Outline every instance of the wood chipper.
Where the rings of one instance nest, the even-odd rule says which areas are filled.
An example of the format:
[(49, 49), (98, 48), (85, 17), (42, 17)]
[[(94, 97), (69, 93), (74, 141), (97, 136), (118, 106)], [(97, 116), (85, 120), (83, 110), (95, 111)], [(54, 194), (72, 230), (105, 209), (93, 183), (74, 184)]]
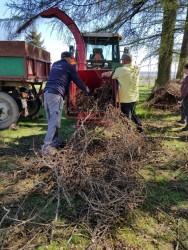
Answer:
[(40, 96), (43, 84), (47, 79), (50, 69), (50, 53), (40, 48), (34, 46), (23, 41), (0, 41), (0, 129), (5, 129), (9, 127), (13, 124), (17, 122), (20, 116), (25, 117), (30, 117), (36, 114), (39, 110), (41, 106), (41, 100)]
[[(74, 22), (66, 13), (56, 7), (54, 8), (50, 8), (42, 12), (31, 19), (20, 28), (18, 32), (20, 32), (28, 26), (33, 20), (39, 16), (45, 18), (52, 18), (54, 17), (59, 19), (69, 28), (73, 35), (75, 40), (76, 46), (70, 46), (70, 51), (76, 60), (76, 67), (79, 75), (85, 84), (94, 93), (106, 84), (107, 84), (110, 89), (111, 98), (114, 105), (115, 103), (115, 81), (112, 79), (109, 85), (109, 80), (105, 80), (101, 78), (101, 74), (106, 71), (112, 70), (120, 66), (120, 58), (119, 41), (121, 40), (121, 36), (117, 34), (109, 33), (81, 33), (80, 31)], [(87, 121), (96, 122), (100, 123), (103, 117), (103, 109), (101, 104), (100, 108), (92, 111), (87, 108), (84, 111), (83, 107), (85, 103), (85, 99), (81, 100), (79, 90), (74, 83), (72, 83), (69, 90), (69, 93), (66, 99), (65, 111), (68, 118), (76, 119), (78, 120), (87, 117)]]
[[(87, 116), (87, 120), (84, 122), (99, 124), (105, 122), (103, 118), (105, 111), (105, 106), (109, 103), (115, 106), (116, 86), (116, 81), (114, 80), (101, 78), (102, 73), (110, 70), (110, 71), (121, 65), (120, 62), (120, 58), (119, 43), (120, 37), (118, 34), (108, 33), (103, 34), (97, 33), (82, 33), (82, 37), (84, 42), (85, 47), (86, 63), (85, 65), (80, 64), (77, 70), (80, 77), (93, 93), (98, 100), (97, 107), (93, 107), (92, 100), (88, 101), (88, 97), (84, 98), (83, 93), (77, 88), (75, 84), (71, 85), (66, 101), (66, 112), (67, 116), (71, 118), (76, 117), (78, 120), (78, 125), (80, 120), (85, 120)], [(75, 56), (77, 59), (78, 48), (75, 51)]]

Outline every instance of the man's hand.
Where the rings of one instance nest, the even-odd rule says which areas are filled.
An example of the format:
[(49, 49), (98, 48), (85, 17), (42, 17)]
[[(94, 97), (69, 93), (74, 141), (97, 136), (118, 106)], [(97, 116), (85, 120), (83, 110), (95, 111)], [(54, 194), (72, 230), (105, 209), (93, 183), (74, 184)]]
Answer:
[(88, 96), (91, 94), (91, 91), (87, 86), (86, 89), (85, 95)]
[(107, 71), (109, 72), (104, 72), (101, 74), (101, 78), (107, 77), (111, 77), (112, 71)]

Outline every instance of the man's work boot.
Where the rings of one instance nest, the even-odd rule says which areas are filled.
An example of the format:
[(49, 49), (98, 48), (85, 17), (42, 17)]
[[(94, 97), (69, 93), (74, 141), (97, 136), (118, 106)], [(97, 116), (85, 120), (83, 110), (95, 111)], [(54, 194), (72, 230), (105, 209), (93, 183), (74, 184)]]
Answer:
[(55, 146), (57, 149), (61, 149), (65, 147), (66, 146), (66, 142), (64, 141), (62, 141), (62, 142), (58, 144)]
[(140, 133), (144, 132), (143, 128), (141, 127), (143, 126), (137, 126), (137, 131)]
[(183, 120), (176, 120), (176, 122), (183, 124), (185, 124), (185, 121)]
[(57, 154), (57, 149), (56, 148), (51, 146), (52, 145), (45, 145), (45, 144), (41, 146), (41, 152), (42, 156), (53, 156)]
[(185, 126), (187, 127), (182, 128), (180, 131), (188, 131), (188, 125)]

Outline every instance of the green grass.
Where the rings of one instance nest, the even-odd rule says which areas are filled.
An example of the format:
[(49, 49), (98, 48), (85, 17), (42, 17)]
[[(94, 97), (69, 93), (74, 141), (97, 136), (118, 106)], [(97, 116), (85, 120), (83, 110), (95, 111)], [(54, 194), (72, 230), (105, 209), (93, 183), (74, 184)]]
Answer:
[[(23, 155), (27, 153), (28, 154), (30, 150), (35, 149), (39, 149), (42, 144), (43, 144), (43, 140), (45, 136), (47, 128), (47, 121), (45, 117), (45, 113), (43, 108), (39, 113), (39, 114), (44, 116), (36, 120), (32, 120), (31, 118), (22, 118), (19, 122), (19, 129), (17, 130), (1, 130), (0, 133), (0, 142), (1, 146), (5, 151), (5, 149), (14, 148), (18, 153), (19, 154)], [(65, 141), (69, 139), (74, 132), (75, 130), (75, 120), (71, 120), (67, 119), (63, 113), (62, 121), (62, 125), (60, 129), (60, 139)], [(1, 156), (1, 151), (0, 154)]]

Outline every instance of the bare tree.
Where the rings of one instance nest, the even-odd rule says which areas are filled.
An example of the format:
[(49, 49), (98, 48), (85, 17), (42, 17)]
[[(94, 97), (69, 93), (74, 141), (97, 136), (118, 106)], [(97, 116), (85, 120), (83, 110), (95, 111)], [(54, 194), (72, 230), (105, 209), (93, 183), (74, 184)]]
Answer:
[(177, 0), (173, 0), (169, 1), (168, 0), (164, 0), (164, 6), (163, 21), (161, 37), (161, 41), (159, 51), (158, 73), (156, 83), (157, 81), (157, 85), (163, 85), (167, 82), (169, 81), (171, 72), (172, 56), (174, 40), (174, 31), (176, 19), (177, 9)]
[(184, 31), (182, 44), (181, 49), (179, 61), (178, 68), (176, 76), (176, 78), (182, 78), (183, 76), (183, 66), (185, 63), (188, 57), (188, 9), (187, 7), (186, 21), (185, 19)]

